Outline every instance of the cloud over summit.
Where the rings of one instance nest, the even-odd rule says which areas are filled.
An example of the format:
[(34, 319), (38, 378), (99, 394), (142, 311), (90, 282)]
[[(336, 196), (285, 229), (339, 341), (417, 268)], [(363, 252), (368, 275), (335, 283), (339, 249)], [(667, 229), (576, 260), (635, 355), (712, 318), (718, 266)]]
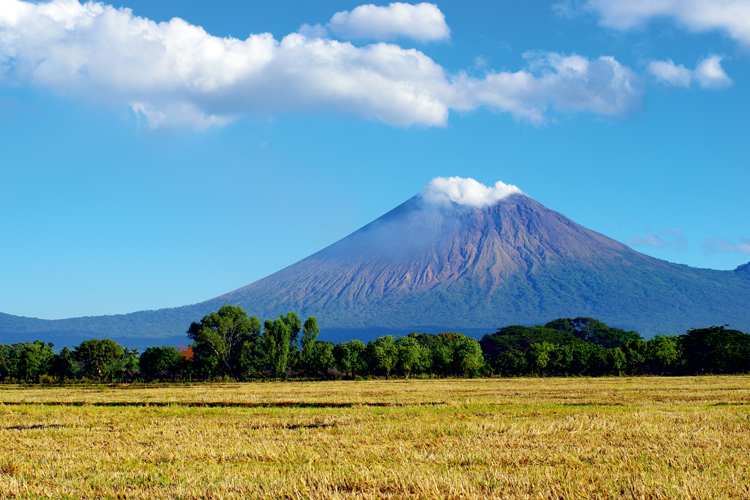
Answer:
[(518, 187), (498, 181), (494, 186), (489, 187), (471, 178), (455, 177), (437, 177), (433, 179), (421, 190), (420, 197), (431, 204), (442, 206), (454, 203), (458, 205), (476, 208), (483, 208), (491, 205), (513, 194), (523, 194)]

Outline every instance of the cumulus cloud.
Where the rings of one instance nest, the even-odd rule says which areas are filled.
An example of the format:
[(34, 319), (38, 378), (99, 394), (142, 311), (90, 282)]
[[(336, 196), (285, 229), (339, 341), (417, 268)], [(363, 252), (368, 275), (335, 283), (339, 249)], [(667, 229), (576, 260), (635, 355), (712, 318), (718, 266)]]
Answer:
[(437, 177), (433, 179), (422, 189), (420, 196), (430, 204), (439, 205), (448, 205), (452, 203), (459, 205), (477, 208), (482, 208), (493, 204), (513, 194), (522, 194), (518, 187), (498, 181), (494, 186), (489, 187), (471, 178), (463, 178), (455, 177)]
[[(253, 34), (244, 40), (211, 36), (203, 29), (176, 18), (160, 23), (136, 16), (128, 9), (92, 2), (81, 4), (76, 0), (57, 0), (39, 4), (17, 0), (0, 0), (0, 82), (41, 87), (76, 98), (129, 106), (152, 127), (192, 127), (198, 129), (223, 125), (240, 116), (293, 112), (324, 111), (373, 119), (395, 126), (444, 126), (451, 110), (466, 112), (485, 107), (536, 123), (545, 122), (551, 112), (584, 112), (608, 116), (625, 115), (641, 106), (643, 92), (639, 77), (610, 56), (591, 60), (583, 56), (548, 53), (527, 53), (527, 67), (516, 72), (489, 72), (481, 77), (448, 74), (444, 68), (420, 51), (382, 42), (359, 47), (347, 42), (327, 39), (325, 27), (304, 25), (299, 31), (277, 40), (269, 33)], [(702, 74), (711, 74), (708, 66)]]
[(584, 7), (601, 15), (601, 21), (603, 25), (619, 29), (627, 29), (641, 25), (655, 18), (669, 18), (692, 31), (720, 30), (743, 45), (750, 45), (750, 1), (746, 0), (631, 0), (627, 1), (617, 0), (588, 0)]
[(328, 26), (333, 33), (344, 39), (357, 39), (390, 40), (400, 37), (407, 37), (422, 42), (426, 42), (447, 39), (450, 35), (450, 30), (441, 11), (435, 4), (427, 3), (411, 4), (396, 2), (383, 7), (370, 4), (358, 6), (351, 11), (345, 11), (334, 14)]
[(530, 68), (517, 72), (489, 73), (483, 78), (471, 78), (461, 73), (454, 81), (459, 97), (454, 108), (462, 110), (470, 110), (484, 106), (535, 122), (544, 122), (546, 109), (551, 108), (559, 111), (582, 111), (609, 116), (625, 115), (642, 107), (643, 86), (640, 78), (628, 68), (623, 66), (612, 57), (605, 56), (592, 60), (579, 55), (566, 55), (555, 53), (533, 53), (524, 54)]
[(719, 89), (724, 88), (732, 84), (732, 80), (727, 75), (721, 66), (722, 57), (714, 55), (705, 59), (699, 63), (695, 70), (691, 70), (682, 65), (676, 65), (671, 59), (666, 61), (652, 61), (648, 68), (650, 73), (661, 83), (674, 86), (689, 87), (694, 80), (704, 89)]
[(630, 238), (627, 243), (632, 246), (642, 246), (663, 249), (668, 249), (680, 252), (685, 250), (688, 246), (686, 237), (685, 237), (681, 228), (672, 227), (661, 231), (659, 235), (649, 233), (641, 237)]
[(741, 238), (740, 243), (736, 244), (730, 242), (722, 238), (708, 238), (701, 245), (704, 250), (708, 253), (739, 253), (750, 254), (750, 239), (746, 238)]

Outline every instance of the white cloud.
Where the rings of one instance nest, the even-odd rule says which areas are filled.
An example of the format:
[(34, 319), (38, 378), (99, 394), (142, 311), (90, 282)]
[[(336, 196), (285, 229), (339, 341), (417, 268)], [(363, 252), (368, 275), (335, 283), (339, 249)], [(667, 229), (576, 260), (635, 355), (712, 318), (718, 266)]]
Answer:
[(198, 129), (225, 124), (239, 116), (320, 110), (378, 120), (394, 126), (444, 126), (451, 110), (467, 112), (484, 106), (535, 123), (545, 122), (552, 111), (586, 112), (608, 116), (623, 115), (642, 106), (641, 78), (609, 56), (591, 60), (578, 55), (536, 53), (527, 55), (528, 68), (515, 72), (489, 72), (482, 78), (447, 74), (444, 68), (420, 51), (382, 42), (359, 47), (350, 43), (327, 39), (323, 26), (306, 26), (278, 41), (269, 33), (253, 34), (244, 40), (211, 36), (201, 28), (177, 18), (160, 23), (132, 15), (132, 11), (92, 2), (81, 4), (76, 0), (59, 0), (38, 4), (16, 0), (0, 0), (0, 82), (37, 86), (80, 99), (128, 105), (152, 127), (192, 127)]
[(703, 88), (724, 88), (732, 84), (732, 80), (727, 75), (721, 66), (721, 56), (712, 56), (702, 61), (697, 67), (694, 73), (695, 78)]
[(442, 40), (450, 37), (450, 30), (445, 21), (444, 15), (436, 5), (429, 3), (420, 3), (415, 5), (404, 3), (396, 2), (384, 7), (369, 4), (359, 6), (351, 11), (345, 11), (334, 14), (328, 26), (333, 33), (344, 39), (359, 39), (390, 40), (400, 37), (407, 37), (423, 42)]
[(529, 69), (511, 73), (490, 73), (483, 79), (471, 78), (461, 73), (454, 82), (459, 94), (462, 98), (457, 101), (456, 109), (471, 110), (479, 106), (486, 106), (534, 122), (544, 122), (546, 110), (550, 107), (558, 111), (582, 111), (609, 116), (624, 115), (641, 107), (643, 90), (640, 78), (613, 58), (606, 56), (593, 60), (577, 55), (566, 56), (555, 53), (526, 53), (526, 57), (530, 64)]
[(674, 86), (689, 87), (693, 77), (693, 72), (685, 67), (681, 63), (678, 67), (671, 59), (667, 61), (652, 61), (648, 67), (651, 74), (660, 82)]
[(750, 254), (750, 238), (741, 238), (740, 243), (734, 244), (722, 238), (708, 238), (701, 245), (706, 253), (726, 253), (730, 252), (735, 253), (741, 253)]
[(718, 89), (725, 88), (733, 83), (721, 66), (721, 56), (712, 55), (700, 62), (694, 71), (686, 68), (682, 65), (676, 65), (671, 59), (666, 61), (652, 61), (648, 66), (649, 71), (659, 82), (670, 85), (675, 86), (689, 87), (694, 80), (704, 89)]
[(435, 177), (421, 191), (420, 196), (429, 203), (437, 205), (447, 205), (453, 203), (464, 206), (482, 208), (493, 204), (513, 194), (522, 194), (518, 187), (498, 181), (493, 187), (488, 187), (471, 178), (451, 177)]
[(307, 24), (303, 24), (297, 32), (307, 38), (324, 38), (328, 37), (328, 31), (325, 27), (320, 24), (311, 25)]
[(603, 25), (619, 29), (627, 29), (641, 25), (655, 18), (670, 18), (693, 31), (704, 31), (717, 30), (722, 31), (741, 44), (750, 45), (750, 0), (588, 0), (585, 7), (600, 14)]
[(685, 250), (688, 246), (687, 239), (684, 235), (681, 228), (672, 227), (664, 230), (660, 231), (660, 235), (649, 233), (641, 237), (630, 238), (627, 243), (632, 246), (643, 246), (662, 249), (668, 249), (680, 252)]

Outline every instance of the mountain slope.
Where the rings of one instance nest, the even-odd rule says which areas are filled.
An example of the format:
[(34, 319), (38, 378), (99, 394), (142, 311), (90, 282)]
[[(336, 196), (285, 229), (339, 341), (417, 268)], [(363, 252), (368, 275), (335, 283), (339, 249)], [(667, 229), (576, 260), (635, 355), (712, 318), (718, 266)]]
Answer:
[(482, 208), (452, 203), (433, 203), (420, 194), (338, 242), (270, 276), (206, 302), (185, 307), (120, 315), (49, 321), (0, 315), (0, 333), (6, 341), (13, 335), (34, 338), (93, 336), (163, 338), (183, 335), (190, 323), (226, 302), (239, 305), (263, 319), (293, 310), (303, 316), (316, 315), (325, 332), (337, 332), (337, 340), (393, 332), (457, 330), (478, 335), (504, 325), (544, 323), (559, 317), (591, 316), (620, 328), (635, 329), (647, 336), (654, 334), (680, 334), (690, 327), (729, 323), (733, 328), (750, 331), (750, 264), (731, 271), (696, 269), (648, 257), (596, 232), (588, 230), (521, 193), (513, 194)]
[(728, 322), (750, 326), (743, 305), (750, 303), (750, 283), (729, 272), (695, 269), (650, 258), (602, 235), (582, 227), (522, 194), (514, 194), (484, 209), (455, 205), (432, 207), (417, 196), (367, 226), (331, 246), (275, 274), (218, 298), (218, 302), (240, 303), (252, 311), (277, 312), (287, 308), (318, 316), (321, 323), (333, 328), (483, 329), (505, 324), (542, 322), (562, 316), (588, 315), (631, 328), (640, 328), (655, 333), (677, 332), (707, 322)]

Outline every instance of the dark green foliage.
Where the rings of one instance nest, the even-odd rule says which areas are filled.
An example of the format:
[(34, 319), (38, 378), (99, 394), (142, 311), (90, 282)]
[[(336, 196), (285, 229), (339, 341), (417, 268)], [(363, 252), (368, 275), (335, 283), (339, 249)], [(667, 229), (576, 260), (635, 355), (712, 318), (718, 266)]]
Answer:
[(647, 356), (648, 346), (637, 332), (631, 332), (609, 327), (600, 321), (590, 318), (560, 318), (543, 326), (527, 327), (517, 325), (501, 328), (494, 334), (485, 336), (480, 342), (485, 357), (493, 372), (513, 376), (534, 374), (540, 376), (550, 375), (561, 376), (583, 375), (588, 376), (619, 375), (623, 373), (647, 372), (649, 368)]
[(727, 329), (723, 326), (713, 326), (708, 328), (692, 329), (679, 337), (679, 343), (682, 350), (686, 372), (695, 374), (704, 373), (747, 373), (750, 369), (750, 336), (739, 331)]
[(335, 343), (324, 341), (315, 341), (311, 346), (308, 361), (308, 373), (315, 377), (324, 378), (328, 378), (335, 375), (336, 371), (336, 359), (334, 355)]
[(338, 344), (316, 340), (320, 331), (315, 317), (309, 317), (303, 324), (293, 311), (265, 323), (264, 332), (260, 334), (260, 320), (246, 315), (242, 308), (226, 305), (189, 327), (194, 343), (189, 347), (149, 347), (139, 359), (138, 351), (124, 348), (112, 340), (85, 340), (73, 350), (65, 348), (56, 356), (52, 345), (39, 341), (0, 345), (0, 380), (33, 383), (70, 380), (85, 377), (107, 381), (191, 379), (195, 376), (210, 379), (229, 376), (239, 380), (267, 377), (284, 378), (288, 377), (338, 378), (345, 374), (354, 380), (358, 375), (411, 377), (416, 375), (451, 376), (499, 375), (504, 376), (605, 376), (656, 374), (665, 375), (712, 373), (750, 373), (750, 335), (723, 327), (692, 329), (679, 336), (657, 336), (645, 342), (638, 333), (616, 329), (592, 318), (563, 318), (535, 327), (511, 325), (484, 336), (480, 342), (457, 332), (434, 334), (412, 333), (404, 337), (383, 335), (365, 344), (358, 339)]
[(165, 346), (161, 347), (148, 347), (141, 356), (139, 361), (141, 374), (146, 380), (161, 379), (176, 379), (180, 374), (184, 359), (182, 354), (175, 348), (171, 346)]
[(587, 342), (599, 345), (609, 349), (623, 346), (630, 342), (641, 339), (641, 335), (636, 332), (609, 327), (600, 321), (592, 318), (579, 317), (574, 319), (566, 318), (557, 319), (544, 325), (547, 328), (568, 332)]
[(74, 357), (82, 366), (83, 373), (90, 378), (97, 378), (101, 380), (112, 380), (120, 366), (120, 362), (125, 355), (125, 351), (122, 346), (109, 339), (92, 339), (87, 341), (83, 341), (80, 345), (76, 347)]
[(81, 362), (76, 359), (75, 351), (72, 350), (65, 346), (56, 357), (53, 364), (52, 375), (56, 377), (60, 380), (75, 379), (82, 374), (83, 366)]

